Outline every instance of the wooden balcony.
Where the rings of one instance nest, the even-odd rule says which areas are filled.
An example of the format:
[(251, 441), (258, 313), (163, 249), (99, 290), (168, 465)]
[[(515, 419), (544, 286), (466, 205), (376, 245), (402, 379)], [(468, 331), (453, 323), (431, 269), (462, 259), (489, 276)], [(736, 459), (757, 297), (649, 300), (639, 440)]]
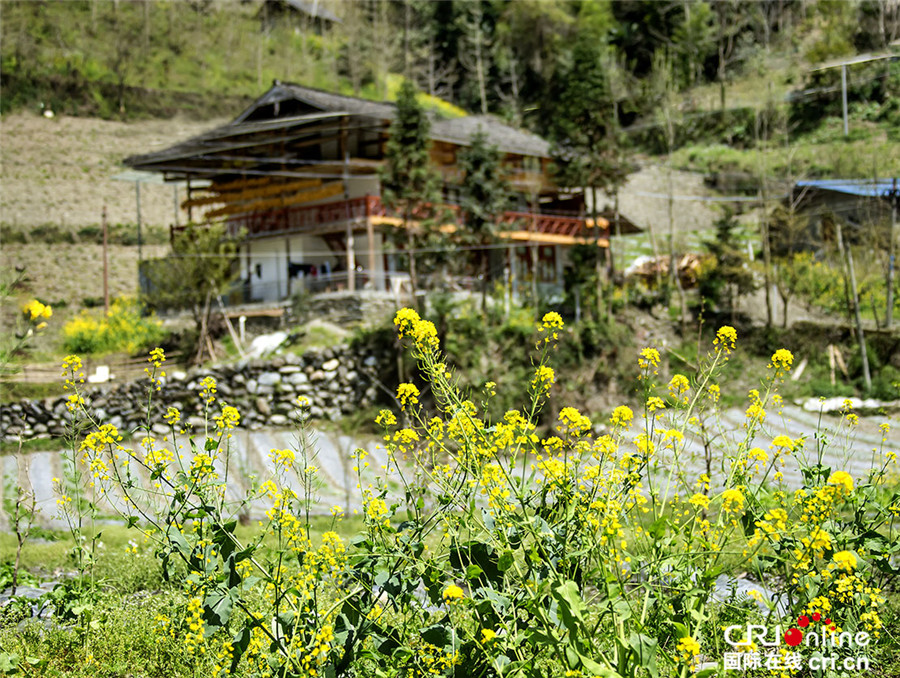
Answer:
[[(386, 209), (380, 196), (368, 196), (314, 205), (291, 206), (233, 216), (227, 220), (229, 232), (236, 234), (243, 232), (250, 239), (286, 234), (320, 235), (345, 232), (348, 224), (355, 230), (365, 230), (369, 219), (377, 225), (401, 225), (399, 215)], [(500, 216), (501, 236), (518, 240), (535, 240), (551, 244), (597, 243), (599, 238), (605, 246), (609, 231), (607, 220), (598, 219), (600, 231), (595, 230), (590, 219), (574, 214), (551, 214), (509, 211)], [(451, 232), (461, 227), (458, 205), (443, 205), (447, 215), (443, 230)], [(184, 226), (171, 228), (173, 233), (183, 230)], [(413, 213), (413, 219), (425, 216)]]

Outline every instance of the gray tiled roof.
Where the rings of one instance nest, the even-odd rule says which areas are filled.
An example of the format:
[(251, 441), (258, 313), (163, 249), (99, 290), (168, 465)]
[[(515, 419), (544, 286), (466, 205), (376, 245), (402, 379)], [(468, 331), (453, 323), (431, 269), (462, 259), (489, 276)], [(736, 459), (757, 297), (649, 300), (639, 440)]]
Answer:
[[(124, 162), (128, 166), (137, 167), (169, 163), (176, 159), (217, 152), (239, 143), (242, 136), (262, 132), (293, 128), (325, 118), (344, 115), (353, 115), (369, 120), (373, 127), (381, 126), (395, 117), (396, 107), (393, 103), (379, 102), (338, 94), (294, 84), (276, 81), (271, 89), (231, 122), (158, 152), (128, 157)], [(431, 138), (461, 145), (468, 145), (472, 136), (481, 129), (489, 143), (505, 153), (542, 157), (549, 157), (549, 144), (539, 136), (507, 125), (490, 116), (478, 115), (447, 119), (432, 115)], [(310, 107), (304, 113), (266, 119), (254, 119), (254, 113), (266, 106), (292, 100), (300, 101)]]

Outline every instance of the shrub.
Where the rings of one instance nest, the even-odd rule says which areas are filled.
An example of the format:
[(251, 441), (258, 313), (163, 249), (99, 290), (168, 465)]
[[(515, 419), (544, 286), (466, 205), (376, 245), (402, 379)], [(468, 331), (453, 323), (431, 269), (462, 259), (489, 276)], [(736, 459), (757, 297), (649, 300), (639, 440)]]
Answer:
[(133, 354), (160, 343), (166, 334), (161, 323), (154, 315), (144, 316), (140, 305), (132, 299), (123, 298), (114, 300), (109, 311), (103, 318), (84, 311), (66, 323), (63, 330), (65, 351), (93, 354), (117, 351), (124, 351)]

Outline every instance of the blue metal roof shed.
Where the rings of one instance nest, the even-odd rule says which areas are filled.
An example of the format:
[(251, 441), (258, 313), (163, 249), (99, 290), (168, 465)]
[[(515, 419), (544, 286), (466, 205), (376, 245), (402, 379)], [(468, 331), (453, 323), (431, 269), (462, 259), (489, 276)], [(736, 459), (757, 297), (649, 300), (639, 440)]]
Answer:
[(800, 181), (796, 184), (798, 188), (812, 188), (863, 197), (872, 197), (883, 198), (888, 196), (894, 188), (900, 187), (900, 178), (877, 180), (853, 180), (841, 179)]

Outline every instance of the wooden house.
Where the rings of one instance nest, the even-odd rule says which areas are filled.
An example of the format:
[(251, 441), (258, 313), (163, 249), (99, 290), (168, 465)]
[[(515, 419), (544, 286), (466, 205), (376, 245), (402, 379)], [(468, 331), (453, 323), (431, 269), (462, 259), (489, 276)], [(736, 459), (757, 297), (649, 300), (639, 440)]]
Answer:
[[(385, 233), (402, 222), (382, 204), (379, 173), (396, 106), (276, 81), (270, 90), (229, 123), (161, 151), (127, 158), (124, 164), (138, 170), (162, 173), (167, 180), (188, 182), (188, 199), (183, 205), (193, 223), (225, 220), (232, 233), (243, 235), (240, 263), (246, 301), (285, 299), (301, 286), (307, 289), (334, 288), (387, 290), (405, 280)], [(513, 278), (523, 282), (531, 275), (531, 247), (538, 248), (538, 281), (547, 286), (561, 285), (565, 247), (580, 243), (608, 247), (608, 221), (599, 218), (597, 228), (585, 217), (582, 192), (562, 192), (550, 178), (549, 143), (534, 134), (505, 125), (490, 116), (470, 116), (448, 119), (433, 116), (431, 160), (443, 179), (443, 195), (452, 215), (460, 176), (458, 156), (478, 129), (501, 151), (516, 197), (501, 219), (501, 237), (513, 244), (504, 258), (513, 270)], [(447, 223), (445, 229), (461, 228), (460, 223)]]

